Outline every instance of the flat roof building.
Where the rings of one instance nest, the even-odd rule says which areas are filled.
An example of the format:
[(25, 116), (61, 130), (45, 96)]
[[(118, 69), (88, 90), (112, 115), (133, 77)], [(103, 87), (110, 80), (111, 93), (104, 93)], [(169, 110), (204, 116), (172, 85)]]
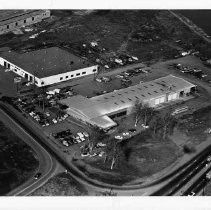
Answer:
[(43, 86), (52, 84), (63, 81), (90, 74), (97, 73), (98, 66), (92, 64), (86, 60), (72, 54), (67, 51), (57, 47), (52, 47), (43, 49), (22, 53), (18, 53), (14, 51), (3, 52), (0, 56), (0, 65), (4, 66), (5, 68), (9, 68), (13, 70), (13, 71), (21, 76), (26, 78), (31, 82), (35, 76), (35, 81), (38, 86)]
[(64, 99), (59, 102), (68, 106), (67, 113), (83, 121), (91, 124), (96, 125), (104, 129), (108, 129), (116, 125), (116, 124), (112, 119), (116, 117), (125, 115), (130, 114), (134, 105), (136, 101), (140, 101), (144, 103), (148, 103), (150, 107), (155, 107), (163, 103), (166, 103), (173, 100), (177, 100), (183, 97), (193, 91), (196, 86), (193, 84), (181, 78), (171, 75), (166, 76), (149, 82), (143, 83), (109, 93), (94, 97), (88, 99), (88, 98), (81, 96), (75, 96), (65, 99)]
[(21, 27), (29, 25), (40, 22), (41, 21), (46, 18), (50, 17), (50, 10), (0, 10), (0, 34), (8, 33), (9, 32)]

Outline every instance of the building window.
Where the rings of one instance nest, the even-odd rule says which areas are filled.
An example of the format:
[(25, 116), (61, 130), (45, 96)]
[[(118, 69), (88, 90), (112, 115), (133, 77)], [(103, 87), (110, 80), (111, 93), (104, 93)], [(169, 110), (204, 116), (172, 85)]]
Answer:
[(60, 80), (63, 80), (63, 77), (60, 77)]
[(14, 69), (15, 72), (17, 72), (17, 69)]
[(150, 95), (151, 95), (151, 93), (147, 93)]
[(25, 77), (28, 81), (28, 75), (29, 74), (25, 73)]
[(93, 68), (93, 72), (96, 72), (98, 70), (94, 69)]
[(125, 103), (125, 101), (121, 100), (122, 103)]
[(37, 80), (35, 80), (35, 84), (38, 84)]
[(26, 23), (26, 20), (24, 20), (24, 23)]
[(86, 72), (82, 72), (83, 75), (87, 73)]
[(143, 98), (144, 97), (146, 96), (142, 94)]
[(44, 85), (44, 82), (42, 80), (41, 85)]
[(129, 101), (132, 101), (132, 99), (128, 98)]
[(153, 92), (157, 93), (159, 92), (155, 91)]
[(76, 76), (79, 76), (80, 74), (81, 73), (77, 73)]
[(74, 75), (71, 75), (72, 78)]
[(34, 17), (32, 17), (32, 21), (34, 21)]
[(68, 79), (68, 76), (66, 76), (66, 79)]
[(7, 29), (9, 29), (9, 25), (7, 25)]
[(18, 26), (18, 23), (16, 21), (15, 25)]

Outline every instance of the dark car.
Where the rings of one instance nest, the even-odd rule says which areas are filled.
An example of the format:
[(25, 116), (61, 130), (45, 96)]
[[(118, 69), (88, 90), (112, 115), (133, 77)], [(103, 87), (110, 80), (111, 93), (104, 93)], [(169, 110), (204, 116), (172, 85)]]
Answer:
[(134, 128), (128, 130), (133, 133), (134, 132), (136, 132), (136, 129)]
[(35, 174), (34, 179), (36, 180), (40, 178), (41, 174), (40, 172), (39, 172)]

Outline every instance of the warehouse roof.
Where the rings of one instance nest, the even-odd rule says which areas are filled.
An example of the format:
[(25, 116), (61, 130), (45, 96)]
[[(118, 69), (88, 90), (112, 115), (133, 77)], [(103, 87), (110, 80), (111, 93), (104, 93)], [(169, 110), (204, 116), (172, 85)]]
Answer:
[(26, 18), (41, 14), (43, 13), (43, 10), (1, 10), (0, 13), (0, 26), (5, 25), (18, 21), (26, 19)]
[[(132, 107), (137, 100), (144, 101), (142, 102), (147, 102), (153, 99), (158, 98), (162, 96), (165, 96), (167, 92), (177, 92), (184, 89), (196, 86), (183, 79), (172, 75), (168, 75), (168, 76), (157, 79), (149, 82), (143, 83), (123, 89), (118, 90), (113, 92), (90, 98), (90, 99), (79, 95), (65, 99), (59, 101), (63, 104), (65, 104), (69, 107), (68, 109), (68, 113), (75, 116), (85, 120), (94, 122), (96, 118), (102, 117), (104, 116), (108, 116), (120, 110), (125, 110), (130, 107)], [(102, 123), (101, 127), (104, 126)], [(111, 120), (109, 117), (109, 122)]]
[(72, 54), (67, 51), (57, 47), (51, 47), (49, 48), (41, 49), (39, 50), (22, 53), (18, 53), (14, 51), (3, 52), (0, 56), (10, 62), (28, 72), (32, 74), (35, 74), (38, 78), (42, 78), (68, 72), (91, 66), (91, 63), (83, 59)]

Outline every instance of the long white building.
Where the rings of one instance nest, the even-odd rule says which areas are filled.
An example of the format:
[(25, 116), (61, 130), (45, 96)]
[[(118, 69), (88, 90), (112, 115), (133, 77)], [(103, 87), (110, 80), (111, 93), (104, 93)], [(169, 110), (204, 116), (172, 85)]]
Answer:
[(196, 85), (193, 84), (181, 78), (171, 75), (166, 76), (149, 82), (143, 83), (123, 89), (122, 89), (95, 97), (89, 98), (83, 97), (85, 96), (78, 95), (61, 100), (60, 103), (67, 105), (69, 108), (66, 110), (68, 114), (87, 123), (98, 126), (103, 129), (108, 129), (117, 125), (113, 118), (123, 116), (131, 113), (133, 107), (137, 100), (142, 102), (147, 103), (152, 107), (156, 107), (164, 103), (167, 103), (176, 100), (181, 99), (187, 95), (195, 91)]
[(98, 71), (98, 65), (93, 65), (89, 62), (68, 52), (67, 51), (57, 47), (53, 47), (44, 49), (22, 53), (18, 53), (14, 51), (3, 52), (0, 56), (0, 64), (6, 69), (11, 69), (15, 73), (26, 79), (35, 83), (38, 87), (50, 85), (61, 82), (84, 76), (92, 74), (96, 74)]

